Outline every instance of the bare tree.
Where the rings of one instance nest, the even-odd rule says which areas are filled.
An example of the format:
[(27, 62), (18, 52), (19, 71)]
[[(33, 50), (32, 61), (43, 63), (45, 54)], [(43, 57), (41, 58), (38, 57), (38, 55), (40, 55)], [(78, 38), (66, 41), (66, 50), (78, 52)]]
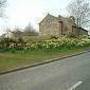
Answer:
[(31, 32), (35, 30), (33, 28), (30, 22), (25, 28), (24, 31), (27, 32)]
[(38, 35), (38, 34), (31, 24), (30, 22), (25, 28), (23, 33), (26, 35), (31, 35), (29, 36), (34, 35)]
[(75, 18), (75, 22), (78, 28), (79, 27), (83, 27), (87, 25), (88, 23), (89, 21), (90, 23), (90, 4), (89, 0), (72, 0), (67, 7), (68, 8), (66, 8), (70, 16), (73, 16)]
[(4, 13), (4, 9), (7, 5), (7, 0), (0, 0), (0, 17), (3, 17), (4, 15), (3, 11)]

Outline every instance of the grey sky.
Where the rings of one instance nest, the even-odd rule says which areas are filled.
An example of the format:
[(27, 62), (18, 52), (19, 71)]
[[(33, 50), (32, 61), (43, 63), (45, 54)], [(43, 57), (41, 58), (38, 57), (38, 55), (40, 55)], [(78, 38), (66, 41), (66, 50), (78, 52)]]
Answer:
[(65, 10), (64, 10), (67, 5), (71, 0), (8, 0), (8, 7), (6, 9), (6, 14), (8, 18), (9, 19), (7, 19), (2, 20), (1, 18), (1, 25), (0, 23), (1, 29), (9, 27), (14, 28), (15, 26), (24, 27), (30, 22), (31, 22), (34, 27), (34, 28), (38, 29), (38, 22), (48, 13), (49, 13), (56, 16), (60, 14), (63, 15), (65, 15), (66, 11), (65, 13)]

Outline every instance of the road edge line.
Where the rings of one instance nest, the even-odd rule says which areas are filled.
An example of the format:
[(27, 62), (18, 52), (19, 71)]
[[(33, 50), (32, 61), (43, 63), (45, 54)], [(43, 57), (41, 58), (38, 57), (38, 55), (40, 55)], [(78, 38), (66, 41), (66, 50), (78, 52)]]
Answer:
[(67, 90), (74, 90), (84, 82), (81, 81), (79, 81), (70, 88)]

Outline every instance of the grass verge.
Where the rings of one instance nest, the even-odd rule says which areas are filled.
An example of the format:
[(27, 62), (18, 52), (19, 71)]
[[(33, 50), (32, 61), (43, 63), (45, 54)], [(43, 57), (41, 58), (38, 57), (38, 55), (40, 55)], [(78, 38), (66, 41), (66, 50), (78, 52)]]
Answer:
[(35, 63), (42, 62), (48, 59), (51, 59), (64, 56), (78, 53), (85, 50), (85, 48), (79, 48), (75, 49), (77, 48), (71, 49), (64, 49), (66, 48), (62, 49), (58, 50), (60, 49), (49, 49), (45, 50), (45, 49), (34, 50), (30, 51), (31, 50), (25, 51), (18, 51), (14, 53), (8, 52), (0, 53), (0, 72), (3, 72), (19, 68), (29, 65), (31, 65)]

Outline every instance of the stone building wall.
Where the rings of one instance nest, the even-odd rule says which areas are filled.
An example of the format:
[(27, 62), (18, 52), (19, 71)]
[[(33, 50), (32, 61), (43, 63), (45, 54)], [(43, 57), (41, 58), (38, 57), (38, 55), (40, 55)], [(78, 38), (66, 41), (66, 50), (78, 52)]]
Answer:
[[(76, 27), (72, 27), (77, 25), (75, 23), (75, 22), (69, 18), (61, 17), (63, 16), (55, 17), (51, 15), (49, 13), (39, 24), (39, 30), (42, 36), (43, 35), (66, 35), (70, 33), (75, 33), (73, 34), (78, 35), (78, 33)], [(88, 32), (84, 30), (82, 30), (80, 28), (80, 34), (85, 34), (85, 36)]]
[(40, 31), (42, 35), (56, 35), (60, 33), (59, 29), (60, 27), (59, 26), (58, 19), (56, 17), (49, 15), (48, 15), (43, 19), (44, 20), (40, 22), (39, 25), (39, 31)]

